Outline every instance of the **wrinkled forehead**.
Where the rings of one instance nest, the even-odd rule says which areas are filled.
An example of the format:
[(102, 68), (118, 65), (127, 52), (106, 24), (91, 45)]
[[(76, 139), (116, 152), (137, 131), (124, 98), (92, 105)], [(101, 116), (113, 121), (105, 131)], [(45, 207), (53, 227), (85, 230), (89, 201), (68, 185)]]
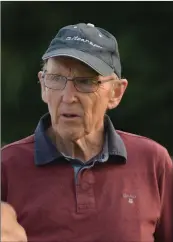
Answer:
[(78, 76), (94, 76), (98, 75), (98, 73), (90, 67), (84, 63), (74, 58), (66, 57), (59, 57), (61, 56), (57, 57), (49, 58), (46, 64), (46, 69), (47, 71), (64, 75), (74, 75), (74, 74)]

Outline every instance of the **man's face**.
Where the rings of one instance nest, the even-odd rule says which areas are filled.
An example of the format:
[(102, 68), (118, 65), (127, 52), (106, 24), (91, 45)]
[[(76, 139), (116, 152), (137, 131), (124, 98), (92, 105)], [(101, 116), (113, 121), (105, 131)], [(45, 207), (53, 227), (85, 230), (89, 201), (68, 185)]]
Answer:
[[(41, 82), (42, 90), (42, 98), (45, 103), (47, 103), (49, 112), (51, 116), (52, 126), (54, 131), (59, 134), (62, 138), (66, 138), (72, 140), (76, 140), (86, 135), (93, 133), (103, 127), (103, 121), (106, 110), (111, 108), (117, 105), (113, 101), (113, 96), (112, 81), (101, 84), (96, 92), (90, 93), (84, 93), (77, 91), (72, 81), (67, 81), (65, 88), (62, 90), (53, 90), (45, 87), (43, 80), (41, 77), (42, 72), (39, 72), (39, 77)], [(85, 65), (81, 62), (77, 60), (70, 58), (58, 57), (56, 58), (50, 58), (46, 65), (46, 69), (47, 73), (56, 74), (70, 78), (79, 77), (96, 77), (97, 73), (89, 67)], [(98, 76), (99, 80), (102, 80), (104, 77)], [(106, 77), (107, 78), (113, 78), (111, 77)]]

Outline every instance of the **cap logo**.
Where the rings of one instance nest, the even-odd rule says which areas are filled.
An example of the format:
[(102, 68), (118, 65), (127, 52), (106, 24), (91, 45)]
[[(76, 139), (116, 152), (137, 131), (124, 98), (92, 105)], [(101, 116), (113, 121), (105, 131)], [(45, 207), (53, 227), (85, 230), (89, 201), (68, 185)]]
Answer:
[(96, 44), (95, 44), (92, 42), (86, 39), (81, 38), (77, 36), (72, 37), (68, 36), (70, 37), (66, 37), (66, 40), (72, 41), (70, 40), (85, 42), (83, 43), (88, 43), (94, 47), (101, 48), (101, 49), (104, 48), (100, 46)]

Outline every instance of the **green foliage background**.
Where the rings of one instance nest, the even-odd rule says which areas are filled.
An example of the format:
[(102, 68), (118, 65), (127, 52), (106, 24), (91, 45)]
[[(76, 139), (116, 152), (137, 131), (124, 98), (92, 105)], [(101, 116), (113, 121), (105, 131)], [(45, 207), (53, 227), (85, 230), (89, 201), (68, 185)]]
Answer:
[(1, 69), (2, 73), (1, 77), (2, 127), (2, 142), (8, 143), (26, 136), (33, 133), (40, 117), (47, 111), (47, 107), (42, 103), (40, 95), (40, 88), (37, 82), (37, 73), (40, 69), (41, 57), (48, 46), (49, 42), (60, 28), (66, 25), (80, 22), (91, 23), (104, 28), (113, 33), (117, 38), (119, 46), (123, 68), (123, 76), (127, 78), (129, 82), (129, 86), (120, 106), (109, 113), (116, 128), (149, 137), (164, 145), (173, 155), (173, 98), (172, 62), (173, 44), (173, 26), (172, 22), (173, 12), (173, 2), (58, 2), (48, 2), (1, 2), (1, 19), (2, 23), (1, 28)]

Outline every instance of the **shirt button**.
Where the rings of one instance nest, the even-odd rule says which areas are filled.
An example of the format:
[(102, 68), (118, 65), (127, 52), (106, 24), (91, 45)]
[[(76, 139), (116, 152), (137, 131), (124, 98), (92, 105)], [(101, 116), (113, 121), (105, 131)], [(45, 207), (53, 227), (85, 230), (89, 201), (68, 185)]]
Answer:
[(79, 210), (80, 209), (84, 209), (88, 208), (88, 205), (86, 204), (82, 204), (78, 205)]

